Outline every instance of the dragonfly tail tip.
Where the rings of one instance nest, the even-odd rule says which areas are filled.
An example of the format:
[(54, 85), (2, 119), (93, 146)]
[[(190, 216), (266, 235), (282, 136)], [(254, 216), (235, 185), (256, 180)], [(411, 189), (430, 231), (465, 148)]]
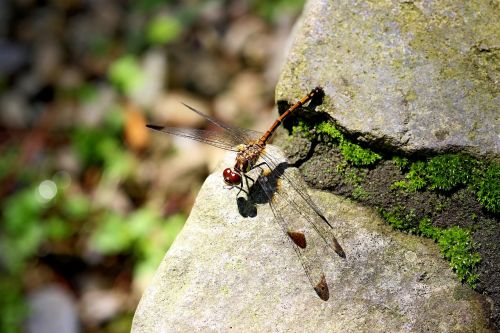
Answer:
[(325, 276), (323, 275), (318, 283), (314, 287), (314, 289), (319, 297), (324, 301), (327, 301), (329, 298), (329, 291)]

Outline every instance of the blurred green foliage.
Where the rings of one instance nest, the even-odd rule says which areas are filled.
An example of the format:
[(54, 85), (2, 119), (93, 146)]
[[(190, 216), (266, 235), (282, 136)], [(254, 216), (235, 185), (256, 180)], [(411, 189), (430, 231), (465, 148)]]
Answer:
[(155, 45), (162, 45), (175, 40), (179, 37), (183, 30), (182, 24), (179, 20), (174, 17), (163, 15), (157, 17), (149, 22), (147, 29), (147, 38), (150, 44)]
[(8, 274), (2, 274), (0, 277), (0, 309), (1, 313), (0, 318), (0, 331), (4, 333), (15, 333), (20, 332), (20, 324), (27, 314), (28, 310), (24, 302), (24, 297), (19, 279), (19, 277)]
[(300, 13), (304, 5), (305, 0), (278, 0), (274, 1), (258, 0), (252, 0), (252, 6), (255, 12), (259, 15), (265, 19), (269, 21), (277, 21), (281, 15), (282, 16), (284, 11), (285, 12)]
[(175, 1), (171, 0), (139, 0), (133, 2), (133, 9), (136, 10), (142, 10), (148, 12), (154, 11), (156, 9), (160, 6), (173, 2)]
[[(95, 201), (90, 192), (73, 191), (69, 174), (62, 174), (49, 163), (42, 169), (36, 164), (18, 167), (19, 148), (13, 147), (5, 151), (4, 157), (0, 161), (0, 180), (14, 172), (20, 187), (0, 203), (1, 222), (0, 229), (0, 261), (2, 265), (2, 275), (0, 279), (0, 319), (0, 332), (17, 332), (27, 312), (24, 303), (21, 278), (30, 263), (36, 262), (40, 249), (53, 242), (64, 242), (72, 244), (74, 255), (83, 257), (83, 243), (76, 245), (74, 239), (86, 240), (88, 248), (107, 256), (120, 255), (132, 258), (134, 277), (149, 276), (155, 271), (165, 253), (184, 224), (185, 216), (178, 214), (164, 218), (160, 216), (159, 207), (140, 206), (131, 212), (118, 212)], [(110, 187), (135, 177), (137, 158), (134, 153), (126, 148), (123, 142), (124, 122), (124, 110), (119, 107), (112, 107), (106, 113), (99, 127), (80, 126), (72, 128), (68, 131), (71, 148), (79, 158), (82, 174), (91, 168), (99, 170), (98, 186)], [(95, 91), (87, 86), (81, 88), (81, 103), (91, 102)], [(53, 193), (43, 193), (43, 186), (48, 183)], [(50, 161), (52, 157), (47, 150), (45, 159)], [(120, 325), (130, 324), (130, 320), (125, 320)], [(80, 181), (77, 177), (72, 181)]]
[(119, 58), (112, 63), (109, 69), (108, 73), (108, 77), (111, 83), (120, 91), (125, 94), (129, 94), (135, 89), (139, 87), (142, 83), (144, 74), (143, 74), (140, 66), (136, 57), (130, 54), (128, 54)]
[[(134, 173), (138, 162), (137, 154), (128, 150), (123, 143), (124, 123), (124, 111), (118, 105), (106, 110), (104, 119), (95, 126), (89, 127), (77, 124), (73, 127), (63, 129), (61, 137), (70, 141), (66, 148), (77, 156), (79, 164), (69, 180), (59, 175), (54, 164), (56, 158), (51, 146), (43, 147), (37, 159), (31, 164), (19, 166), (19, 158), (22, 148), (14, 145), (3, 150), (0, 162), (0, 180), (12, 178), (12, 187), (0, 203), (0, 216), (3, 222), (0, 226), (0, 257), (2, 273), (0, 280), (0, 332), (12, 332), (19, 331), (20, 324), (27, 312), (23, 302), (22, 278), (28, 266), (38, 260), (42, 250), (51, 249), (50, 244), (63, 243), (75, 251), (72, 255), (84, 257), (80, 251), (94, 250), (105, 256), (128, 256), (132, 259), (135, 278), (154, 271), (185, 222), (185, 216), (179, 214), (163, 218), (158, 212), (158, 208), (140, 202), (130, 211), (117, 211), (96, 200), (92, 192), (98, 188), (107, 188), (121, 186), (128, 181), (136, 181)], [(138, 0), (126, 8), (134, 13), (130, 15), (134, 20), (120, 27), (118, 34), (93, 34), (82, 39), (83, 46), (89, 55), (83, 63), (88, 63), (91, 80), (87, 80), (85, 67), (82, 72), (85, 82), (77, 86), (55, 86), (55, 98), (79, 105), (97, 103), (101, 92), (96, 82), (100, 82), (103, 65), (111, 63), (104, 72), (109, 84), (124, 96), (129, 96), (140, 88), (145, 78), (140, 61), (140, 55), (148, 48), (171, 44), (179, 40), (190, 27), (198, 22), (199, 13), (206, 9), (207, 2), (195, 1), (186, 6), (167, 0)], [(250, 1), (250, 7), (262, 17), (271, 21), (277, 21), (283, 12), (299, 13), (303, 5), (303, 0), (269, 2), (260, 0)], [(131, 316), (110, 323), (110, 331), (126, 331), (130, 326)], [(41, 183), (49, 180), (54, 186), (55, 196), (49, 198), (42, 196)], [(0, 90), (9, 89), (6, 79), (0, 78)], [(73, 187), (71, 181), (79, 183)], [(93, 178), (87, 185), (87, 178)], [(222, 6), (228, 5), (221, 1)]]
[(125, 253), (131, 253), (137, 260), (134, 270), (136, 276), (151, 274), (157, 267), (166, 252), (184, 225), (185, 216), (179, 214), (171, 216), (166, 219), (161, 218), (156, 211), (150, 208), (143, 207), (130, 214), (125, 215), (107, 212), (103, 215), (91, 236), (90, 243), (93, 248), (106, 255)]

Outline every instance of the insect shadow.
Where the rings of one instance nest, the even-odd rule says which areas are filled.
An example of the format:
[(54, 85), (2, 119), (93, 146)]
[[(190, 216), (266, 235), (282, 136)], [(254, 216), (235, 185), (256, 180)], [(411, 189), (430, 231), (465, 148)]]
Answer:
[[(245, 198), (243, 195), (236, 198), (238, 210), (241, 216), (254, 218), (257, 214), (257, 205), (262, 204), (269, 203), (270, 197), (273, 197), (275, 193), (279, 190), (281, 177), (284, 173), (286, 169), (293, 166), (287, 162), (283, 162), (279, 164), (268, 173), (259, 175), (257, 179), (251, 180), (251, 184), (248, 189), (248, 193)], [(266, 190), (261, 186), (261, 181), (266, 182)]]

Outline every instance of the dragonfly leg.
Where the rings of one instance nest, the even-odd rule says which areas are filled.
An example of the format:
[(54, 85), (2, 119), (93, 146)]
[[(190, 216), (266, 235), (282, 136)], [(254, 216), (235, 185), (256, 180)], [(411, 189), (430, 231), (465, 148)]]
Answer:
[[(251, 177), (243, 173), (242, 175), (243, 175), (245, 180), (245, 184), (248, 190), (249, 188), (250, 190), (250, 186), (254, 184), (256, 182)], [(241, 187), (242, 189), (247, 195), (248, 197), (249, 193), (248, 192), (243, 190), (243, 186), (241, 183)], [(249, 184), (249, 180), (251, 181), (251, 185)]]
[[(242, 192), (244, 192), (248, 197), (249, 193), (249, 192), (245, 190), (242, 182), (240, 182), (240, 184), (238, 186), (239, 191), (238, 192), (236, 196), (237, 196)], [(244, 176), (247, 188), (248, 188), (248, 181), (245, 179), (248, 177), (249, 179), (249, 177), (245, 175), (243, 174)]]

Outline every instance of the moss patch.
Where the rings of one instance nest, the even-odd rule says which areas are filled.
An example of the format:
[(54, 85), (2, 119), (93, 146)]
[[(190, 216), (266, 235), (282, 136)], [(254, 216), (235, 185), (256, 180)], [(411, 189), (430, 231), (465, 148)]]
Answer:
[(293, 122), (292, 136), (278, 142), (289, 154), (290, 162), (295, 162), (310, 185), (353, 199), (367, 206), (375, 207), (395, 229), (430, 238), (438, 243), (442, 256), (446, 259), (461, 281), (492, 298), (494, 302), (493, 321), (500, 322), (500, 316), (495, 317), (500, 311), (500, 296), (496, 287), (500, 282), (498, 238), (500, 240), (500, 225), (498, 218), (500, 199), (500, 166), (496, 162), (478, 159), (464, 154), (444, 154), (430, 157), (404, 156), (385, 151), (375, 151), (354, 140), (331, 122), (324, 119), (303, 119)]
[(417, 226), (415, 226), (415, 212), (411, 210), (408, 214), (403, 208), (398, 206), (389, 211), (381, 210), (381, 214), (387, 222), (396, 229), (413, 233), (432, 239), (438, 243), (441, 253), (445, 259), (449, 261), (451, 267), (456, 273), (458, 278), (473, 288), (476, 288), (479, 277), (477, 272), (478, 266), (481, 261), (481, 257), (473, 240), (470, 230), (456, 226), (449, 228), (440, 228), (433, 225), (430, 218), (426, 217), (420, 220)]
[(374, 164), (381, 159), (380, 155), (374, 152), (348, 140), (340, 130), (335, 127), (331, 122), (321, 122), (313, 128), (304, 122), (299, 122), (299, 124), (292, 129), (296, 133), (302, 133), (307, 137), (311, 139), (320, 140), (328, 144), (336, 144), (338, 147), (345, 161), (355, 166), (369, 166)]
[(408, 191), (415, 191), (427, 188), (431, 190), (435, 190), (449, 192), (463, 186), (469, 186), (475, 193), (479, 203), (487, 210), (493, 213), (500, 213), (500, 165), (493, 163), (489, 163), (477, 160), (468, 155), (456, 154), (445, 154), (425, 160), (410, 163), (400, 158), (393, 159), (394, 163), (403, 171), (407, 169), (405, 179), (394, 182), (393, 188), (399, 188)]

